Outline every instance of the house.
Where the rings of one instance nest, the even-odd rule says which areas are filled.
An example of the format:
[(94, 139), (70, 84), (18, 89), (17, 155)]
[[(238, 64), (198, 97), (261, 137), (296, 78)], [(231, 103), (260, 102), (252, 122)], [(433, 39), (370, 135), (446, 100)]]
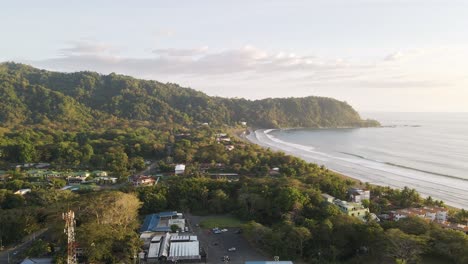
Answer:
[(185, 170), (185, 165), (183, 164), (177, 164), (175, 167), (175, 173), (176, 175), (183, 174), (184, 174)]
[(130, 182), (135, 186), (150, 186), (155, 185), (156, 181), (155, 179), (149, 176), (134, 176), (129, 178)]
[(225, 149), (229, 151), (231, 151), (235, 149), (235, 146), (233, 145), (229, 145), (225, 146)]
[(106, 183), (110, 183), (114, 184), (117, 183), (117, 178), (115, 177), (111, 177), (101, 176), (94, 179), (97, 182)]
[(95, 170), (97, 171), (93, 171), (91, 174), (97, 177), (107, 177), (108, 175), (109, 174), (105, 171)]
[(390, 213), (390, 220), (397, 221), (404, 218), (411, 216), (416, 216), (427, 220), (431, 222), (435, 221), (441, 223), (447, 221), (447, 215), (448, 211), (446, 208), (438, 207), (424, 207), (420, 208), (408, 208), (395, 210)]
[(245, 127), (246, 125), (247, 127), (247, 122), (241, 121), (240, 124)]
[(335, 199), (333, 203), (338, 206), (341, 211), (346, 214), (350, 216), (357, 217), (363, 219), (369, 211), (369, 209), (364, 207), (361, 203), (350, 202), (342, 201), (338, 199)]
[(364, 200), (370, 200), (370, 192), (371, 191), (357, 188), (350, 188), (348, 191), (348, 196), (350, 201), (358, 203), (362, 202)]
[(320, 195), (322, 196), (322, 197), (326, 202), (330, 203), (333, 203), (335, 199), (334, 197), (328, 194), (324, 193)]
[(27, 188), (28, 189), (21, 189), (15, 192), (14, 194), (23, 195), (27, 194), (27, 193), (31, 192), (31, 189)]
[(51, 164), (49, 163), (37, 163), (35, 166), (35, 168), (39, 169), (43, 169), (51, 166)]
[(443, 222), (439, 224), (443, 227), (442, 228), (455, 230), (460, 231), (468, 235), (468, 225), (459, 224), (447, 222)]

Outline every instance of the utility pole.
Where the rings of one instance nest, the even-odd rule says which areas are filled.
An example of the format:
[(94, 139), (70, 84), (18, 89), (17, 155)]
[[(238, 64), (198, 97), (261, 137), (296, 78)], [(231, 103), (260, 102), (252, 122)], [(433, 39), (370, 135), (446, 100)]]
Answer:
[(65, 226), (64, 233), (67, 234), (67, 264), (77, 264), (76, 254), (75, 237), (75, 225), (76, 225), (74, 212), (71, 209), (67, 212), (62, 214), (62, 217), (65, 222)]

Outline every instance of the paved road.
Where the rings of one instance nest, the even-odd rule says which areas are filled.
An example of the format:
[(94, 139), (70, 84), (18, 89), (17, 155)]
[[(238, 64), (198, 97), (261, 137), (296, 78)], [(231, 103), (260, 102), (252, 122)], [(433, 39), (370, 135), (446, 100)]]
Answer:
[(26, 242), (24, 242), (14, 247), (5, 249), (4, 251), (0, 251), (0, 263), (16, 263), (20, 260), (17, 257), (26, 249), (28, 248), (34, 239), (38, 238), (45, 233), (48, 229), (49, 228), (45, 228), (40, 230), (39, 230), (30, 235), (29, 235), (22, 240)]
[[(242, 264), (246, 261), (257, 260), (268, 260), (272, 257), (266, 257), (259, 253), (252, 247), (250, 245), (241, 234), (236, 234), (235, 232), (239, 228), (228, 228), (228, 232), (217, 234), (212, 233), (209, 229), (203, 229), (197, 226), (204, 219), (210, 216), (194, 216), (186, 213), (186, 217), (188, 220), (193, 232), (197, 235), (200, 242), (200, 246), (204, 248), (207, 254), (207, 263), (222, 263), (221, 258), (226, 255), (230, 257), (230, 263)], [(230, 247), (236, 247), (236, 252), (227, 252)]]

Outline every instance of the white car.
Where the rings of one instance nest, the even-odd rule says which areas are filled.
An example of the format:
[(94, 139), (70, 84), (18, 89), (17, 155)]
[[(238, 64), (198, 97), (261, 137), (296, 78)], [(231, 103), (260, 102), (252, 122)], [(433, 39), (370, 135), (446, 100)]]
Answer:
[(229, 230), (227, 229), (222, 229), (219, 231), (223, 232), (227, 232)]
[(229, 252), (233, 252), (237, 250), (236, 249), (235, 247), (232, 247), (228, 249)]

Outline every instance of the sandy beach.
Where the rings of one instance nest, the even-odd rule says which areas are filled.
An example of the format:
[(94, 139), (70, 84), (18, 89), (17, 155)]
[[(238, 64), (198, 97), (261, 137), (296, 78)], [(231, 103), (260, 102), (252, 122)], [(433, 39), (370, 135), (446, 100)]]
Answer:
[(468, 208), (468, 181), (463, 179), (444, 177), (435, 177), (424, 172), (412, 171), (402, 168), (397, 168), (373, 163), (360, 159), (338, 157), (320, 152), (311, 147), (283, 141), (268, 134), (273, 130), (259, 129), (251, 132), (244, 137), (251, 142), (270, 149), (286, 153), (320, 165), (324, 165), (331, 170), (345, 176), (363, 182), (368, 182), (375, 185), (388, 186), (401, 189), (407, 186), (411, 188), (415, 188), (423, 197), (431, 196), (436, 199), (442, 200), (448, 205), (458, 208)]

